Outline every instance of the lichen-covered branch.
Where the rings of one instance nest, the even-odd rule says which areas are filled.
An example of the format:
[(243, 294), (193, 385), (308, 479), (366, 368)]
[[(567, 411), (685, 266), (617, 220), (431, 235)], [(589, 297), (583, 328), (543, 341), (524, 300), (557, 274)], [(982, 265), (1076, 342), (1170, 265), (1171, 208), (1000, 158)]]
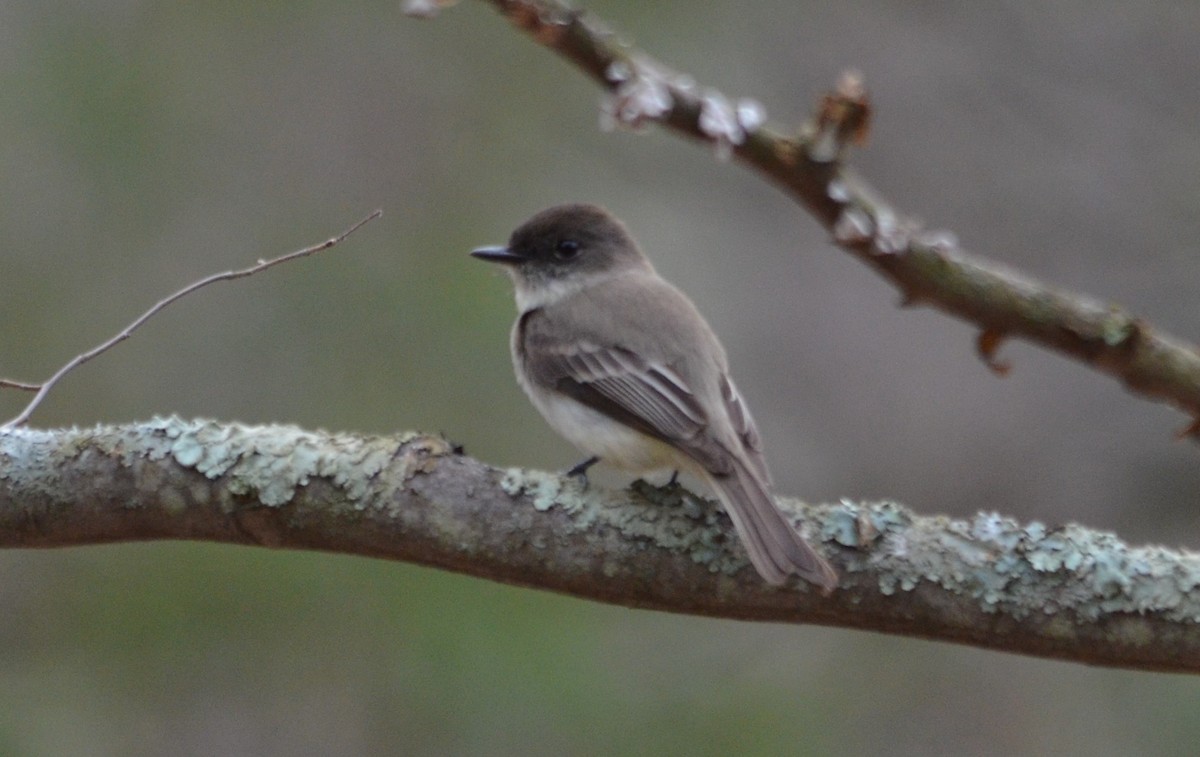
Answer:
[[(751, 101), (734, 101), (630, 47), (591, 14), (571, 9), (559, 0), (488, 0), (518, 27), (583, 70), (612, 94), (604, 115), (613, 124), (636, 127), (658, 122), (674, 132), (712, 144), (719, 155), (738, 159), (784, 189), (830, 231), (836, 243), (883, 274), (900, 291), (906, 304), (928, 304), (981, 327), (980, 353), (992, 368), (1002, 365), (994, 360), (995, 349), (1008, 336), (1020, 337), (1077, 359), (1113, 376), (1135, 393), (1176, 405), (1195, 418), (1200, 418), (1200, 353), (1195, 346), (1161, 332), (1122, 307), (1043, 284), (1013, 270), (968, 254), (948, 232), (923, 230), (913, 219), (905, 218), (864, 181), (842, 164), (841, 156), (865, 127), (861, 109), (846, 117), (826, 99), (812, 123), (790, 136), (766, 125), (762, 108)], [(1192, 436), (1200, 435), (1200, 420), (1185, 429)]]
[(833, 625), (923, 637), (1093, 664), (1200, 673), (1200, 555), (1157, 547), (1130, 548), (1112, 535), (1073, 525), (1054, 528), (984, 513), (968, 521), (918, 516), (890, 501), (813, 506), (780, 500), (842, 573), (841, 586), (828, 598), (801, 584), (771, 588), (752, 570), (728, 520), (716, 505), (677, 487), (660, 489), (638, 483), (629, 491), (582, 490), (578, 481), (540, 472), (493, 469), (462, 454), (441, 438), (416, 434), (370, 437), (170, 418), (94, 429), (0, 431), (0, 548), (56, 547), (150, 539), (186, 539), (339, 552), (415, 562), (491, 579), (629, 606), (741, 619)]

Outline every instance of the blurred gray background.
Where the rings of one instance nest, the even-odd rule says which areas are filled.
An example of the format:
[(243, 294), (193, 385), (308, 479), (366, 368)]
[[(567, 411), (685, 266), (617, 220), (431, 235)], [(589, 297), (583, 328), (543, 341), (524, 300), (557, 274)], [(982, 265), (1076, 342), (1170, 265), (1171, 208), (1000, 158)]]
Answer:
[[(39, 379), (187, 281), (323, 240), (377, 206), (387, 215), (327, 254), (198, 293), (152, 321), (136, 337), (68, 378), (33, 419), (41, 427), (124, 421), (168, 413), (368, 432), (441, 430), (486, 462), (560, 469), (576, 461), (519, 394), (506, 348), (513, 308), (508, 281), (465, 255), (475, 245), (499, 242), (528, 214), (561, 200), (599, 201), (625, 219), (664, 274), (693, 295), (728, 346), (739, 383), (762, 426), (780, 491), (811, 500), (894, 497), (923, 512), (968, 515), (983, 508), (1053, 524), (1069, 520), (1168, 545), (1200, 545), (1198, 447), (1173, 440), (1185, 417), (1126, 393), (1110, 379), (1025, 344), (1004, 345), (1013, 373), (998, 380), (973, 355), (974, 330), (924, 308), (901, 310), (890, 286), (839, 251), (797, 206), (747, 171), (656, 129), (641, 135), (598, 131), (598, 89), (478, 2), (464, 2), (432, 23), (403, 18), (395, 2), (107, 2), (6, 0), (0, 13), (0, 376)], [(725, 622), (624, 610), (404, 565), (344, 557), (196, 544), (148, 544), (0, 555), (0, 754), (851, 754), (1190, 754), (1200, 738), (1200, 686), (1194, 678), (1105, 670), (844, 630)], [(1185, 339), (1200, 333), (1200, 126), (1200, 5), (1186, 3), (593, 2), (588, 5), (663, 61), (730, 95), (759, 98), (776, 124), (797, 125), (845, 67), (862, 70), (876, 106), (874, 132), (853, 163), (902, 210), (957, 233), (966, 247), (1061, 285), (1121, 303)], [(28, 397), (2, 394), (1, 414), (13, 415)]]

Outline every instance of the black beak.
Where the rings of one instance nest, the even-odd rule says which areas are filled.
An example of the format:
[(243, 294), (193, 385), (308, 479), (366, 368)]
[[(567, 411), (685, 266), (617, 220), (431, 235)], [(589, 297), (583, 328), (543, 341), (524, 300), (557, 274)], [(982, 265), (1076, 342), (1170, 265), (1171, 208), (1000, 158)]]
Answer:
[(470, 254), (473, 256), (486, 261), (510, 265), (516, 265), (525, 261), (526, 257), (520, 254), (513, 252), (506, 247), (502, 246), (489, 246), (475, 249)]

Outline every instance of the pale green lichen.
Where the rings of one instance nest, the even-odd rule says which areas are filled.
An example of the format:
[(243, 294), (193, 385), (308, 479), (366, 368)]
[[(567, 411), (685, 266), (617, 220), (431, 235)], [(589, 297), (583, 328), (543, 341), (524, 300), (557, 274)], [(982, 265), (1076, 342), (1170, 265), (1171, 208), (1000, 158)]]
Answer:
[[(265, 506), (280, 506), (291, 501), (297, 488), (308, 484), (314, 477), (326, 478), (342, 489), (349, 500), (357, 503), (367, 492), (373, 477), (393, 461), (396, 452), (419, 436), (412, 432), (393, 437), (368, 437), (307, 431), (291, 426), (247, 426), (203, 420), (185, 420), (174, 417), (158, 418), (143, 424), (93, 430), (88, 441), (118, 456), (127, 467), (140, 458), (157, 462), (168, 457), (179, 465), (196, 471), (211, 480), (226, 477), (222, 491), (237, 496), (255, 496)], [(430, 465), (428, 455), (400, 459), (413, 469)], [(449, 450), (448, 444), (431, 444), (421, 451), (437, 455)], [(229, 507), (234, 503), (228, 498), (222, 505)]]
[(846, 547), (859, 548), (858, 519), (857, 514), (852, 512), (847, 508), (839, 508), (825, 519), (821, 532), (822, 540), (833, 541)]
[[(0, 430), (0, 480), (7, 480), (20, 483), (20, 488), (35, 495), (43, 495), (53, 493), (59, 481), (59, 471), (64, 468), (60, 461), (65, 458), (62, 443), (50, 432), (20, 427)], [(78, 449), (72, 449), (68, 459), (79, 455)]]
[(499, 482), (499, 488), (511, 497), (519, 497), (525, 492), (525, 470), (518, 468), (509, 468), (503, 474)]
[[(881, 594), (910, 591), (929, 582), (950, 593), (975, 599), (984, 610), (1021, 618), (1035, 615), (1059, 629), (1059, 623), (1087, 621), (1114, 613), (1134, 617), (1151, 612), (1170, 620), (1200, 623), (1200, 556), (1159, 547), (1129, 547), (1111, 534), (1072, 525), (1049, 527), (1036, 521), (1025, 525), (996, 513), (981, 513), (968, 520), (917, 516), (893, 502), (843, 503), (805, 509), (804, 527), (837, 552), (843, 572), (874, 574)], [(171, 492), (165, 472), (142, 464), (129, 507), (156, 500), (167, 512), (179, 512), (205, 496), (216, 496), (223, 510), (234, 508), (236, 495), (255, 496), (264, 506), (288, 503), (299, 488), (318, 476), (342, 489), (354, 504), (369, 491), (374, 475), (391, 465), (406, 479), (433, 468), (450, 447), (437, 439), (412, 435), (370, 438), (310, 432), (287, 426), (252, 427), (159, 417), (148, 423), (68, 432), (13, 429), (0, 433), (0, 478), (22, 481), (23, 492), (53, 492), (61, 472), (82, 455), (105, 453), (128, 465), (167, 459), (225, 484), (206, 493), (201, 481)], [(635, 484), (632, 493), (585, 489), (578, 482), (551, 474), (510, 469), (501, 476), (500, 489), (515, 497), (527, 497), (535, 512), (561, 507), (579, 531), (614, 529), (631, 538), (685, 553), (712, 572), (730, 575), (748, 566), (742, 550), (730, 547), (730, 525), (716, 504), (679, 488)], [(1141, 626), (1127, 624), (1126, 633), (1135, 634)], [(794, 511), (801, 506), (783, 501), (784, 507)]]
[(657, 546), (686, 553), (694, 562), (705, 566), (711, 571), (731, 575), (746, 566), (749, 562), (728, 548), (728, 524), (714, 503), (697, 497), (681, 487), (655, 487), (642, 481), (635, 481), (630, 491), (613, 491), (593, 486), (586, 488), (576, 479), (565, 479), (559, 475), (540, 471), (511, 468), (503, 472), (499, 481), (499, 488), (510, 496), (527, 498), (535, 510), (543, 512), (558, 507), (571, 514), (571, 527), (583, 532), (601, 529), (614, 529), (634, 540), (643, 539)]
[(513, 497), (527, 495), (536, 510), (543, 512), (557, 505), (576, 511), (580, 509), (579, 498), (570, 496), (563, 488), (561, 476), (541, 471), (528, 471), (510, 467), (500, 481), (501, 490)]
[[(1200, 620), (1200, 609), (1188, 594), (1200, 584), (1200, 565), (1195, 557), (1156, 548), (1131, 549), (1109, 534), (1072, 526), (1049, 528), (1038, 521), (1025, 524), (993, 512), (980, 513), (968, 520), (916, 516), (895, 502), (857, 503), (845, 501), (835, 505), (805, 508), (807, 529), (818, 534), (821, 541), (842, 547), (839, 561), (846, 573), (869, 571), (877, 577), (879, 591), (886, 595), (912, 591), (924, 583), (934, 583), (950, 593), (975, 599), (982, 610), (1022, 618), (1034, 614), (1051, 617), (1067, 611), (1075, 623), (1113, 612), (1137, 613), (1160, 612), (1191, 621)], [(512, 496), (525, 496), (539, 512), (558, 506), (573, 514), (575, 528), (614, 527), (627, 536), (686, 553), (710, 570), (730, 575), (747, 567), (742, 550), (729, 548), (729, 524), (716, 505), (677, 487), (659, 488), (636, 481), (631, 492), (581, 491), (553, 474), (510, 469), (503, 474), (500, 487)], [(785, 508), (804, 507), (784, 502)]]
[[(977, 599), (982, 609), (1022, 618), (1034, 613), (1053, 616), (1068, 610), (1075, 622), (1093, 620), (1112, 613), (1138, 615), (1154, 612), (1175, 620), (1200, 623), (1200, 605), (1192, 594), (1200, 584), (1200, 556), (1154, 547), (1129, 547), (1111, 533), (1093, 531), (1074, 524), (1050, 528), (1037, 521), (1025, 525), (996, 513), (979, 513), (968, 522), (936, 517), (922, 517), (883, 525), (877, 545), (860, 565), (877, 573), (879, 590), (886, 595), (915, 588), (922, 581), (932, 582), (949, 592)], [(848, 524), (863, 517), (863, 507), (875, 510), (882, 506), (841, 503), (824, 516), (823, 536), (837, 543), (854, 542)]]

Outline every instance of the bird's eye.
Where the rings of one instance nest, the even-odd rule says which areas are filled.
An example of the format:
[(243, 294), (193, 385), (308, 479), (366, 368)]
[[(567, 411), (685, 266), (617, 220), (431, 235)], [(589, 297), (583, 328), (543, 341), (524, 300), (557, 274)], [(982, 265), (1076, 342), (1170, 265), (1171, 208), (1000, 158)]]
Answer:
[(554, 255), (558, 260), (570, 260), (574, 258), (579, 254), (580, 248), (579, 243), (571, 239), (564, 239), (558, 241), (555, 246)]

